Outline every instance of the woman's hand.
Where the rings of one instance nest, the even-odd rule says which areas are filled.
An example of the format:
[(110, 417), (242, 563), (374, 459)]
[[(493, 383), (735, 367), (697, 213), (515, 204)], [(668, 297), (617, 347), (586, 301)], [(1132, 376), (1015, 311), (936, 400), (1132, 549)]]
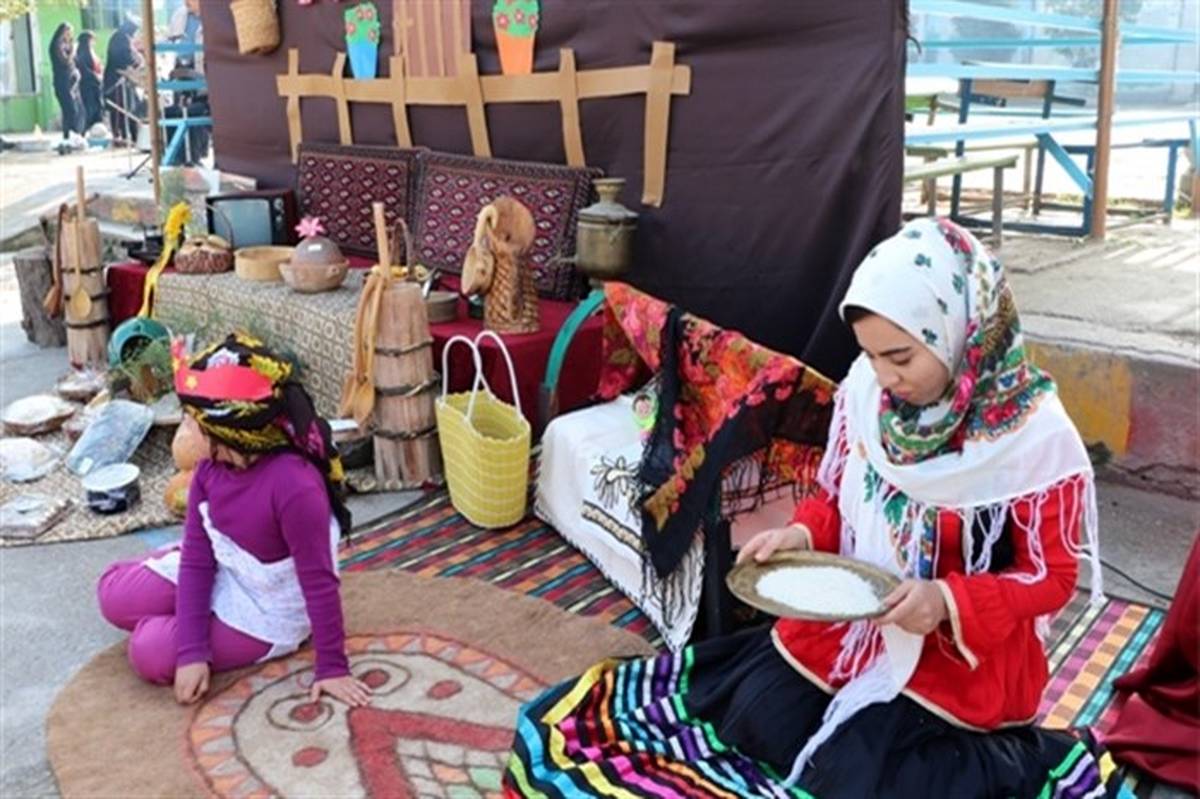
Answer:
[(310, 702), (316, 702), (322, 693), (328, 694), (352, 707), (367, 706), (370, 702), (371, 689), (363, 682), (349, 675), (339, 677), (329, 678), (314, 682), (310, 692)]
[(793, 549), (806, 549), (810, 547), (811, 535), (807, 527), (798, 523), (781, 528), (769, 529), (757, 534), (740, 549), (735, 563), (740, 564), (753, 558), (758, 563), (764, 562), (777, 551)]
[(198, 662), (176, 667), (174, 682), (174, 690), (176, 701), (183, 705), (193, 704), (204, 696), (209, 688), (210, 672), (210, 665), (206, 662)]
[(904, 580), (883, 602), (889, 610), (875, 622), (880, 625), (893, 624), (908, 632), (923, 636), (932, 632), (944, 621), (948, 618), (948, 611), (943, 594), (934, 582), (926, 580)]

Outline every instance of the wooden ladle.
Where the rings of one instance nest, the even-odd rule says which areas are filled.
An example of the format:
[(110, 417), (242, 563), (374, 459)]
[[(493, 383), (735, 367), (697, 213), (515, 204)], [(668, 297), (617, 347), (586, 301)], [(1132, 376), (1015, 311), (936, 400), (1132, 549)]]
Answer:
[(84, 258), (84, 226), (86, 218), (83, 168), (79, 166), (76, 171), (77, 210), (75, 228), (75, 267), (76, 287), (69, 301), (70, 314), (77, 322), (85, 320), (90, 314), (92, 310), (92, 300), (83, 283), (82, 263)]
[(362, 329), (362, 351), (358, 353), (362, 363), (361, 373), (365, 380), (356, 386), (351, 405), (354, 418), (362, 425), (370, 418), (375, 402), (375, 389), (371, 377), (374, 367), (374, 340), (382, 299), (390, 283), (391, 255), (389, 249), (383, 203), (375, 202), (373, 208), (379, 258), (378, 274), (368, 276), (368, 281), (375, 281), (381, 284), (375, 286), (364, 313)]

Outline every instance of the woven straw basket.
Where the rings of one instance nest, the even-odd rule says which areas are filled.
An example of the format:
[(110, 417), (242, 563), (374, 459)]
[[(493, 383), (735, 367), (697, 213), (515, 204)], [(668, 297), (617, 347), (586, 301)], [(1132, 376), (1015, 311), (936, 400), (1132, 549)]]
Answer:
[(232, 0), (231, 9), (234, 20), (239, 53), (243, 55), (268, 53), (276, 49), (280, 43), (280, 31), (275, 0)]
[[(528, 490), (531, 428), (521, 411), (513, 362), (500, 337), (492, 331), (484, 330), (473, 340), (457, 335), (448, 341), (443, 352), (443, 392), (436, 402), (436, 416), (443, 462), (452, 505), (471, 523), (481, 528), (502, 528), (518, 523), (525, 515)], [(498, 344), (509, 370), (515, 406), (502, 401), (493, 394), (484, 377), (478, 343), (483, 337), (492, 337)], [(471, 347), (476, 374), (472, 390), (448, 395), (449, 352), (457, 342)]]

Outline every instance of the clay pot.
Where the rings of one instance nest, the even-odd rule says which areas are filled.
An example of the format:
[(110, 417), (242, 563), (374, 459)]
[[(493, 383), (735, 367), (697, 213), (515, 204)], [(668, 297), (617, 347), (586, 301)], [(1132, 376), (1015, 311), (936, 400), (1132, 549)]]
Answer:
[(348, 262), (342, 261), (342, 263), (317, 266), (306, 266), (290, 262), (280, 264), (279, 269), (285, 283), (294, 291), (300, 293), (317, 293), (333, 290), (341, 286), (348, 272)]
[(322, 236), (304, 238), (297, 246), (290, 260), (280, 264), (279, 269), (285, 283), (293, 290), (300, 293), (315, 293), (337, 289), (345, 279), (348, 269), (348, 262), (342, 254), (336, 243)]
[(164, 503), (169, 511), (174, 515), (180, 518), (186, 517), (188, 498), (188, 493), (194, 472), (189, 470), (178, 473), (171, 478), (164, 491)]
[(185, 416), (184, 421), (180, 424), (172, 441), (172, 453), (175, 464), (181, 471), (191, 471), (195, 469), (199, 461), (209, 456), (209, 445), (198, 425), (189, 417)]

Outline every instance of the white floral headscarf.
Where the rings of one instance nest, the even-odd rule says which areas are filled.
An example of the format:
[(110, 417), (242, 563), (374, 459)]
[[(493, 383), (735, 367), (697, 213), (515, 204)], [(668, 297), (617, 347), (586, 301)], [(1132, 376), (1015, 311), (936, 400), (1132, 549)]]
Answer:
[(917, 408), (883, 390), (879, 409), (882, 443), (893, 463), (913, 463), (951, 451), (960, 451), (967, 437), (995, 437), (1020, 425), (1045, 393), (1054, 391), (1053, 381), (1028, 361), (1015, 304), (1001, 265), (974, 236), (945, 219), (921, 219), (912, 222), (873, 250), (857, 271), (840, 308), (860, 307), (885, 317), (926, 345), (950, 371), (952, 378), (944, 396), (934, 405)]

